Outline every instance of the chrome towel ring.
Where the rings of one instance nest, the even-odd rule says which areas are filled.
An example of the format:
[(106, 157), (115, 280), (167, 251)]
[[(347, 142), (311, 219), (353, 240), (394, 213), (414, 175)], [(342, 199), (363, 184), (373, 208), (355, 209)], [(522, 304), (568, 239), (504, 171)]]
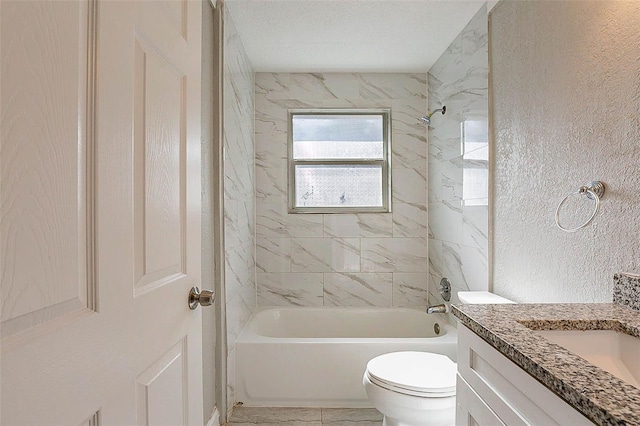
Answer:
[[(574, 232), (585, 227), (592, 222), (599, 209), (601, 197), (604, 195), (605, 187), (601, 181), (592, 181), (586, 186), (582, 186), (577, 191), (567, 194), (560, 202), (555, 213), (555, 223), (560, 229), (566, 232)], [(576, 195), (584, 195), (588, 198), (595, 201), (595, 207), (593, 212), (586, 222), (574, 228), (566, 228), (561, 225), (559, 219), (559, 213), (562, 206), (569, 197)]]

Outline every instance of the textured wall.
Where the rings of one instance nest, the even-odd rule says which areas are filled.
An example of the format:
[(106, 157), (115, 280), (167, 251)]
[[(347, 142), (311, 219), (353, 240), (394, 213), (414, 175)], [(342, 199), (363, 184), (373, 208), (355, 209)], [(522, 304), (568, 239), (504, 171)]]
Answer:
[[(425, 306), (427, 302), (427, 157), (426, 128), (418, 120), (426, 111), (426, 74), (322, 74), (256, 73), (256, 223), (258, 304), (262, 306), (277, 305), (322, 306)], [(392, 108), (392, 195), (393, 213), (363, 214), (287, 214), (287, 109), (292, 108), (341, 108)]]
[(443, 276), (448, 277), (454, 289), (453, 302), (457, 301), (457, 290), (488, 290), (488, 46), (487, 11), (484, 5), (430, 70), (428, 75), (429, 99), (429, 111), (446, 106), (446, 115), (434, 114), (429, 131), (429, 229), (430, 233), (429, 250), (430, 303), (440, 303), (439, 282)]
[[(596, 1), (567, 2), (503, 1), (491, 13), (493, 116), (495, 145), (494, 288), (497, 293), (518, 301), (537, 302), (603, 302), (611, 300), (613, 273), (622, 271), (640, 272), (640, 2)], [(554, 212), (561, 197), (593, 179), (601, 180), (608, 186), (600, 211), (591, 225), (573, 234), (563, 233), (554, 225)], [(575, 198), (563, 211), (562, 220), (568, 225), (587, 216), (592, 205), (585, 199)], [(583, 217), (571, 217), (571, 212), (580, 213)]]
[(224, 40), (223, 77), (224, 184), (225, 274), (227, 330), (228, 409), (232, 408), (235, 401), (233, 392), (235, 364), (234, 360), (235, 340), (256, 307), (255, 264), (255, 235), (254, 132), (254, 74), (230, 15), (225, 8), (224, 13), (223, 36)]

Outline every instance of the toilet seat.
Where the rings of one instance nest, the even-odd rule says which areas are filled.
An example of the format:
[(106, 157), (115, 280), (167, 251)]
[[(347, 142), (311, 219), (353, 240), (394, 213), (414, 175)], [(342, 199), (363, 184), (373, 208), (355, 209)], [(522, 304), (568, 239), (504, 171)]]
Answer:
[(456, 364), (444, 355), (422, 352), (407, 351), (384, 354), (370, 360), (367, 366), (365, 374), (373, 384), (397, 393), (428, 398), (455, 396), (456, 382)]

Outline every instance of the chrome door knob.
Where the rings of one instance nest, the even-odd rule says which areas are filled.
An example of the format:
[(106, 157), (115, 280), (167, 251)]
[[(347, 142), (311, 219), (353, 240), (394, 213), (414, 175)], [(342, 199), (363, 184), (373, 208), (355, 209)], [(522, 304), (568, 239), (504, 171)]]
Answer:
[(212, 305), (215, 299), (215, 293), (210, 290), (204, 290), (200, 291), (198, 287), (192, 287), (189, 293), (188, 302), (189, 308), (194, 311), (199, 305), (208, 306)]

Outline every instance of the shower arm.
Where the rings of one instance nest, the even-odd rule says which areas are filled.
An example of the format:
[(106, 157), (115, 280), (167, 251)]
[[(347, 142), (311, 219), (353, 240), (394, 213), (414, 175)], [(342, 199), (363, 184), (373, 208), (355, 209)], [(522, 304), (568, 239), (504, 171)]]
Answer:
[(444, 107), (435, 110), (427, 115), (420, 118), (420, 122), (421, 121), (426, 124), (429, 125), (431, 124), (431, 118), (435, 113), (440, 112), (444, 115), (446, 112), (446, 106), (442, 106)]
[(444, 107), (437, 109), (432, 112), (428, 114), (429, 119), (430, 118), (435, 114), (438, 112), (442, 112), (443, 116), (446, 112), (446, 106), (442, 106)]

